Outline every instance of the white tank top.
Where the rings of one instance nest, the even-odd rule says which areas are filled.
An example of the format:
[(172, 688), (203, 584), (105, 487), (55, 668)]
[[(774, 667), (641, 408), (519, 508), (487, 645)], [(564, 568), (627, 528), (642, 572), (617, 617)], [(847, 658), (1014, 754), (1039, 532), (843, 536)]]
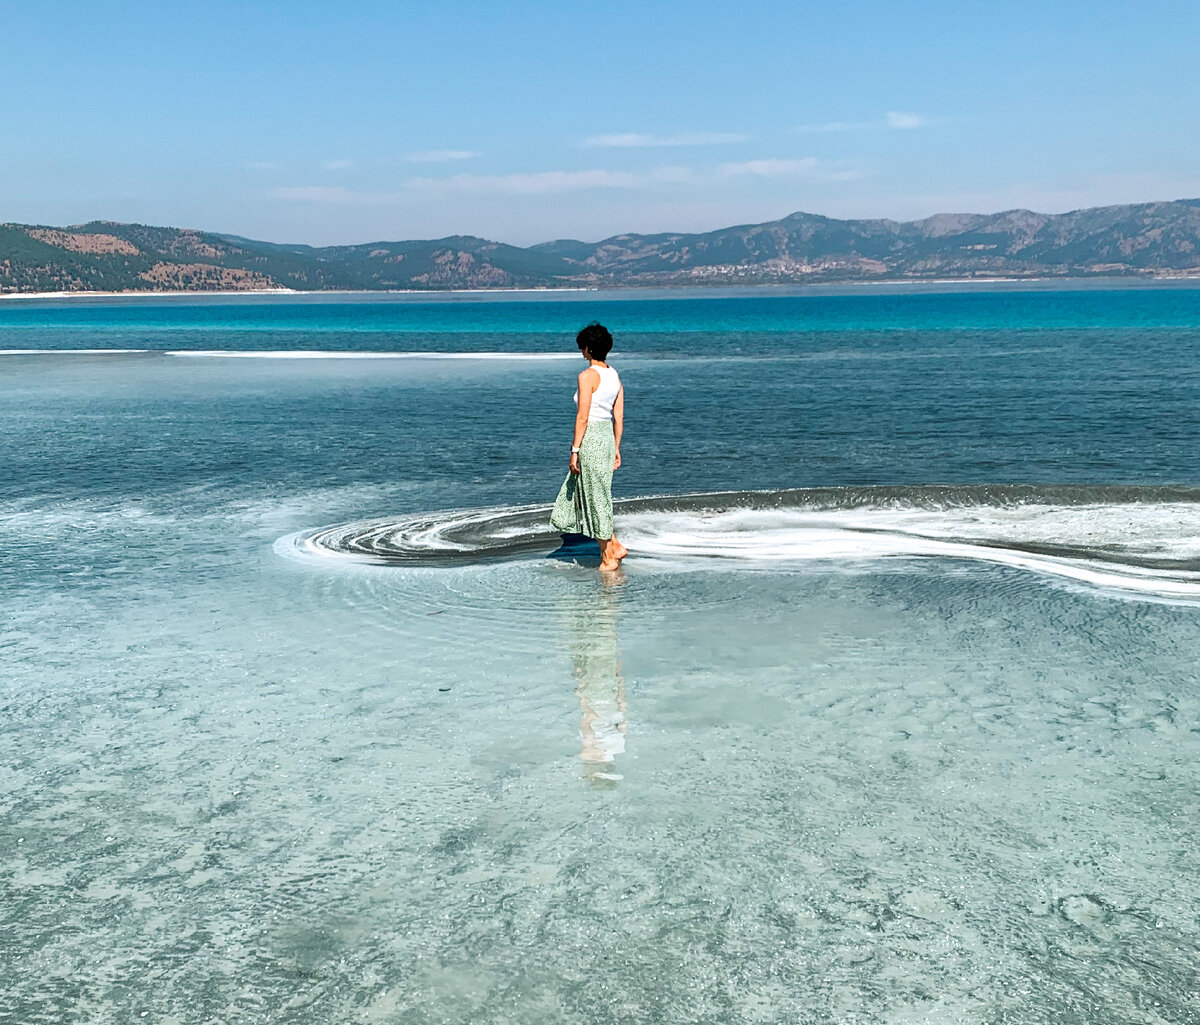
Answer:
[[(613, 417), (613, 407), (621, 387), (619, 376), (613, 368), (594, 366), (590, 368), (597, 371), (600, 376), (600, 382), (592, 396), (587, 421), (611, 421)], [(573, 398), (578, 409), (579, 395), (577, 389)]]

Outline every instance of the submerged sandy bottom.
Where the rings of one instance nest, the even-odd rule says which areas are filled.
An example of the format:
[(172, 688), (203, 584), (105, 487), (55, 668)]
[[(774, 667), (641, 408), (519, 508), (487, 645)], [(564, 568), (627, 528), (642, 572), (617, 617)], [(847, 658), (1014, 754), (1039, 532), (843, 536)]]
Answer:
[[(1200, 640), (1193, 609), (1066, 590), (1020, 569), (933, 558), (845, 570), (826, 562), (773, 572), (635, 558), (606, 586), (588, 566), (546, 558), (436, 569), (300, 563), (274, 554), (262, 528), (260, 538), (142, 601), (48, 599), (9, 632), (4, 845), (8, 852), (2, 926), (15, 952), (2, 971), (14, 1021), (396, 1021), (553, 1021), (1184, 1022), (1196, 1007), (1197, 859), (1192, 835), (1200, 749), (1194, 652)], [(69, 620), (76, 626), (53, 639), (44, 624)]]

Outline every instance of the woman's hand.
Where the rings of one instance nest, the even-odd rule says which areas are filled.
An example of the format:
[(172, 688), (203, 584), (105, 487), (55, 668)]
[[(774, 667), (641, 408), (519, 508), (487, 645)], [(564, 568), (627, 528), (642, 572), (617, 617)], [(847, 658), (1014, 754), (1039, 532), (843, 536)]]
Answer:
[(615, 452), (614, 467), (614, 471), (621, 467), (621, 455), (619, 449)]
[(578, 452), (573, 451), (570, 456), (569, 469), (572, 474), (580, 474), (579, 457)]

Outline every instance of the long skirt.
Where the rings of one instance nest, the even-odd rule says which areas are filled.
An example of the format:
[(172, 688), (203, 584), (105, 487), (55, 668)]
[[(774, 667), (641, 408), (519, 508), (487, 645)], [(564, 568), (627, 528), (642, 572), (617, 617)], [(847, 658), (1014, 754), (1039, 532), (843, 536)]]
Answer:
[(555, 502), (550, 521), (553, 527), (565, 533), (583, 534), (598, 540), (607, 540), (613, 536), (613, 513), (611, 487), (615, 455), (615, 440), (612, 421), (593, 421), (588, 424), (578, 452), (580, 473), (568, 473)]

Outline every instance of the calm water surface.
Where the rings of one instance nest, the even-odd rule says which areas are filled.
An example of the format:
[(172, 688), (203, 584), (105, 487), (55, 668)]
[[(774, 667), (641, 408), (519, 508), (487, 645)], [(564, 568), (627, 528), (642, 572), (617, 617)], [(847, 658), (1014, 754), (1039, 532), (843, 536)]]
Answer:
[[(1200, 864), (1195, 843), (1200, 768), (1200, 403), (1200, 289), (1073, 292), (449, 300), (157, 300), (0, 304), (0, 641), (5, 725), (0, 770), (0, 1022), (444, 1022), (1183, 1023), (1200, 1021)], [(540, 525), (566, 469), (576, 328), (597, 317), (614, 330), (629, 414), (618, 493), (618, 524), (632, 553), (621, 576), (602, 583), (590, 555), (562, 547)]]

